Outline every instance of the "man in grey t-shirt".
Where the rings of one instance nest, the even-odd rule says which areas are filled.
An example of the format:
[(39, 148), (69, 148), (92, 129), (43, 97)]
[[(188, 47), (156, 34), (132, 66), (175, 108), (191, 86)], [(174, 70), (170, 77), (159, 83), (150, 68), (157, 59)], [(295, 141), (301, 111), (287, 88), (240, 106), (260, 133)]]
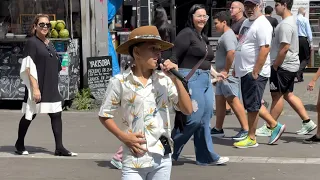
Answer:
[(270, 90), (272, 98), (271, 113), (272, 117), (277, 120), (281, 113), (283, 109), (283, 98), (288, 102), (301, 118), (303, 123), (301, 130), (297, 131), (297, 134), (303, 135), (309, 133), (314, 130), (317, 126), (309, 117), (302, 102), (298, 97), (293, 94), (294, 85), (294, 81), (295, 77), (300, 65), (299, 58), (299, 45), (296, 21), (291, 13), (291, 9), (293, 4), (293, 0), (275, 0), (275, 9), (277, 14), (282, 17), (282, 20), (275, 30), (275, 36), (272, 45), (271, 56), (271, 60), (273, 64), (271, 69), (270, 86)]
[(214, 23), (217, 31), (223, 33), (218, 42), (216, 54), (216, 70), (228, 78), (222, 81), (216, 82), (216, 90), (215, 94), (216, 102), (216, 125), (211, 131), (212, 136), (224, 136), (224, 132), (222, 128), (225, 116), (226, 106), (226, 101), (227, 101), (238, 118), (242, 128), (240, 132), (232, 138), (239, 141), (246, 138), (248, 133), (248, 124), (245, 111), (243, 106), (240, 101), (238, 97), (239, 93), (239, 79), (232, 76), (234, 56), (237, 43), (237, 39), (235, 34), (231, 28), (229, 27), (231, 20), (230, 14), (224, 11), (223, 11), (216, 14), (214, 18)]

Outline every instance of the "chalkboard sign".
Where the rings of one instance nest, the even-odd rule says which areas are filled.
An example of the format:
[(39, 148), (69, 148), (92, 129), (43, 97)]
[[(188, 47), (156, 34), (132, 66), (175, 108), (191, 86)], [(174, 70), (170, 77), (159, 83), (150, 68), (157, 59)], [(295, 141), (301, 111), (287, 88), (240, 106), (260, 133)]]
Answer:
[(100, 57), (91, 57), (87, 58), (87, 69), (88, 85), (94, 98), (98, 100), (102, 100), (105, 94), (105, 93), (109, 80), (112, 76), (112, 60), (111, 56), (104, 56)]
[[(20, 20), (21, 30), (21, 34), (29, 34), (30, 32), (31, 27), (33, 23), (34, 19), (36, 15), (37, 14), (20, 14)], [(54, 14), (48, 14), (48, 15), (50, 19), (50, 21), (54, 20), (55, 22), (56, 18), (56, 15)]]
[(25, 87), (24, 86), (21, 82), (20, 75), (20, 70), (22, 58), (22, 53), (24, 45), (24, 43), (22, 42), (18, 42), (16, 43), (0, 43), (0, 99), (4, 99), (2, 100), (9, 99), (7, 100), (12, 99), (19, 100), (23, 99), (25, 91)]

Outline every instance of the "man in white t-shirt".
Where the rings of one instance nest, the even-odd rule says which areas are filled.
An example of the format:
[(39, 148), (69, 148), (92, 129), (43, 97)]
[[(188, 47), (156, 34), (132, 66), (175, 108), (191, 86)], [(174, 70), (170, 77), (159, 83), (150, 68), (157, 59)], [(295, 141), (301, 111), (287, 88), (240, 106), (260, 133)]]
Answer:
[[(256, 141), (255, 134), (258, 118), (259, 111), (261, 107), (261, 102), (267, 81), (270, 76), (270, 48), (272, 37), (273, 28), (261, 11), (262, 1), (260, 0), (244, 0), (245, 12), (248, 18), (244, 22), (240, 30), (238, 44), (236, 48), (235, 59), (235, 76), (236, 76), (241, 78), (241, 90), (243, 99), (243, 103), (248, 113), (249, 132), (247, 138), (241, 141), (234, 143), (234, 147), (243, 148), (256, 147), (259, 145)], [(266, 119), (267, 123), (271, 125), (272, 133), (270, 139), (269, 144), (275, 143), (279, 138), (285, 129), (285, 125), (278, 123), (272, 118)]]
[[(281, 16), (282, 20), (275, 30), (275, 36), (273, 40), (271, 51), (271, 59), (273, 66), (271, 67), (270, 88), (271, 95), (272, 97), (271, 114), (274, 119), (278, 119), (283, 109), (284, 103), (284, 98), (301, 118), (302, 122), (302, 128), (296, 132), (300, 135), (305, 135), (316, 129), (317, 125), (310, 119), (306, 110), (302, 102), (299, 97), (295, 96), (293, 92), (294, 88), (294, 80), (296, 76), (296, 73), (299, 69), (300, 64), (299, 57), (299, 48), (298, 29), (296, 21), (291, 12), (291, 9), (293, 4), (293, 0), (275, 0), (275, 8), (277, 15)], [(265, 125), (259, 129), (261, 132), (269, 132), (267, 131), (263, 131), (260, 129), (266, 129)]]

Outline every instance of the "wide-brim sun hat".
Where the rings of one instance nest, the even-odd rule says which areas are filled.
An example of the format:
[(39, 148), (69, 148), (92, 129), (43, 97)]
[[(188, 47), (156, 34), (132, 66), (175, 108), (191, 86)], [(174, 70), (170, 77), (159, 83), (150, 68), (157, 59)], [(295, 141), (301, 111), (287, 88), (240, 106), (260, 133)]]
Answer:
[(172, 43), (162, 40), (158, 31), (156, 27), (154, 26), (142, 26), (140, 27), (135, 29), (131, 32), (127, 41), (117, 47), (116, 51), (120, 54), (124, 54), (129, 55), (129, 47), (135, 44), (142, 42), (153, 42), (159, 44), (161, 47), (161, 51), (164, 51), (169, 49), (173, 47), (174, 46)]

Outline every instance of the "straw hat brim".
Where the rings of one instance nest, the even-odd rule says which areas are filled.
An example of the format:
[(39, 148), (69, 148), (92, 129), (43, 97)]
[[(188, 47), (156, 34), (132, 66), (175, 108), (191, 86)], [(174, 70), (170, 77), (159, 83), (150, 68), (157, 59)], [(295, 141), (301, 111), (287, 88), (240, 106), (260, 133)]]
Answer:
[(131, 39), (122, 44), (117, 47), (116, 52), (120, 54), (130, 55), (129, 51), (129, 47), (135, 44), (142, 42), (153, 42), (159, 44), (161, 47), (161, 51), (164, 51), (169, 49), (173, 47), (174, 46), (173, 44), (166, 41), (155, 39)]

